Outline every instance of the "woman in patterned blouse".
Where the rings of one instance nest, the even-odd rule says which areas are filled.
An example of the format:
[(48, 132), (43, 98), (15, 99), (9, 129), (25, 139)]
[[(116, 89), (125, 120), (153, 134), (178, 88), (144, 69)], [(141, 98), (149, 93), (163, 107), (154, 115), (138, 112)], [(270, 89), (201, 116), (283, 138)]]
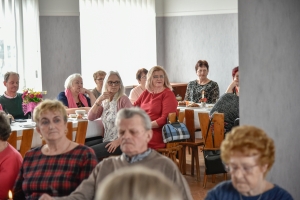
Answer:
[(209, 66), (206, 60), (199, 60), (196, 64), (195, 69), (196, 73), (199, 78), (198, 80), (195, 80), (188, 83), (186, 92), (185, 96), (185, 100), (194, 102), (198, 103), (201, 98), (202, 98), (202, 91), (204, 91), (204, 96), (207, 100), (207, 103), (215, 103), (216, 101), (219, 97), (219, 88), (217, 82), (215, 82), (207, 78), (207, 77), (209, 70)]
[(70, 140), (66, 137), (67, 127), (67, 113), (62, 103), (56, 100), (45, 100), (36, 107), (34, 111), (34, 119), (36, 123), (36, 129), (46, 143), (45, 145), (38, 147), (27, 152), (25, 156), (13, 190), (14, 199), (38, 199), (44, 192), (52, 196), (63, 196), (68, 195), (77, 188), (80, 183), (89, 176), (92, 171), (97, 164), (97, 159), (92, 149), (86, 146), (80, 145)]

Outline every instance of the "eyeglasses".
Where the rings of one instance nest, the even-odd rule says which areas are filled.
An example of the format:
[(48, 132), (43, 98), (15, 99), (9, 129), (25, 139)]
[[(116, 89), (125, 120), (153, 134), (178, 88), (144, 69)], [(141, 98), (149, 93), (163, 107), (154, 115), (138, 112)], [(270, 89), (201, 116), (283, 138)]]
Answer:
[(161, 76), (155, 75), (152, 77), (155, 79), (160, 79), (158, 78), (163, 79), (164, 79), (164, 75), (159, 75)]
[(102, 81), (105, 79), (102, 78), (99, 78), (97, 79), (94, 80)]
[(107, 82), (109, 86), (114, 86), (112, 85), (118, 86), (120, 83), (120, 81), (114, 81), (116, 82), (110, 81)]
[(146, 79), (147, 77), (146, 76), (142, 76), (141, 79)]
[(243, 175), (251, 175), (254, 167), (258, 166), (256, 163), (256, 165), (250, 166), (244, 166), (240, 167), (233, 165), (228, 165), (226, 166), (226, 170), (232, 174), (235, 174), (239, 169)]

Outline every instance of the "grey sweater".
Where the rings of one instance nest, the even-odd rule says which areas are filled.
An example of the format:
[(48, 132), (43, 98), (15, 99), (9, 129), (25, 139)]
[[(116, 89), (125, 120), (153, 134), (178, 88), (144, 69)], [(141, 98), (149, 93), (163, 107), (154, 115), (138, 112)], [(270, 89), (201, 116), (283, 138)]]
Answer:
[(153, 150), (147, 157), (140, 161), (132, 163), (127, 162), (124, 153), (120, 156), (116, 157), (110, 157), (104, 160), (98, 164), (92, 172), (88, 179), (84, 180), (77, 188), (77, 189), (68, 196), (64, 197), (56, 197), (55, 199), (80, 200), (84, 199), (87, 200), (93, 200), (95, 196), (97, 187), (103, 180), (106, 176), (115, 171), (121, 168), (138, 165), (159, 171), (165, 175), (169, 179), (173, 182), (175, 187), (180, 191), (183, 200), (193, 200), (188, 184), (176, 165), (168, 158)]

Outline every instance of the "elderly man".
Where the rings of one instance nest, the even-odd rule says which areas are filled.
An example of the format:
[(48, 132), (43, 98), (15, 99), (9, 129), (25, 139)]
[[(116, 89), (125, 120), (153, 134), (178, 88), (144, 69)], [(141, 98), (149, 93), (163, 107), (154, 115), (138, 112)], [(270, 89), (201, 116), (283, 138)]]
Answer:
[[(97, 185), (101, 183), (104, 178), (109, 174), (121, 168), (139, 165), (153, 170), (154, 174), (156, 170), (162, 172), (167, 178), (171, 180), (180, 192), (182, 199), (188, 200), (192, 198), (190, 190), (184, 177), (182, 176), (177, 167), (170, 159), (158, 153), (154, 150), (148, 148), (148, 143), (152, 137), (151, 121), (148, 115), (142, 110), (138, 108), (127, 108), (119, 111), (115, 123), (118, 128), (118, 133), (121, 140), (121, 149), (123, 153), (121, 156), (116, 157), (112, 157), (105, 159), (97, 165), (89, 177), (80, 184), (75, 191), (68, 196), (54, 199), (58, 199), (82, 200), (81, 199), (93, 200), (95, 196)], [(39, 200), (45, 200), (52, 199), (49, 195), (44, 194)], [(118, 189), (116, 188), (116, 193)]]

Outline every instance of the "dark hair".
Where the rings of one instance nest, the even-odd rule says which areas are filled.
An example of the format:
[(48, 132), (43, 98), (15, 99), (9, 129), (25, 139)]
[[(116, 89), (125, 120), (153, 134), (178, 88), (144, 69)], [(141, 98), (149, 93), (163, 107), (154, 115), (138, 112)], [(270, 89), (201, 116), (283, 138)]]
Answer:
[(238, 66), (232, 69), (232, 77), (236, 76), (235, 75), (239, 70), (239, 66)]
[(11, 128), (9, 123), (8, 122), (6, 115), (2, 110), (0, 113), (0, 140), (5, 141), (9, 138), (11, 132)]
[(200, 60), (196, 63), (195, 68), (196, 73), (199, 67), (206, 67), (207, 69), (208, 70), (209, 70), (209, 66), (207, 61), (205, 60)]
[(136, 79), (139, 81), (141, 81), (142, 74), (144, 73), (146, 76), (148, 72), (148, 70), (144, 68), (142, 68), (138, 70), (136, 74)]
[(13, 75), (17, 75), (19, 78), (19, 74), (15, 72), (9, 71), (11, 72), (6, 72), (4, 76), (4, 81), (7, 82), (10, 76)]

